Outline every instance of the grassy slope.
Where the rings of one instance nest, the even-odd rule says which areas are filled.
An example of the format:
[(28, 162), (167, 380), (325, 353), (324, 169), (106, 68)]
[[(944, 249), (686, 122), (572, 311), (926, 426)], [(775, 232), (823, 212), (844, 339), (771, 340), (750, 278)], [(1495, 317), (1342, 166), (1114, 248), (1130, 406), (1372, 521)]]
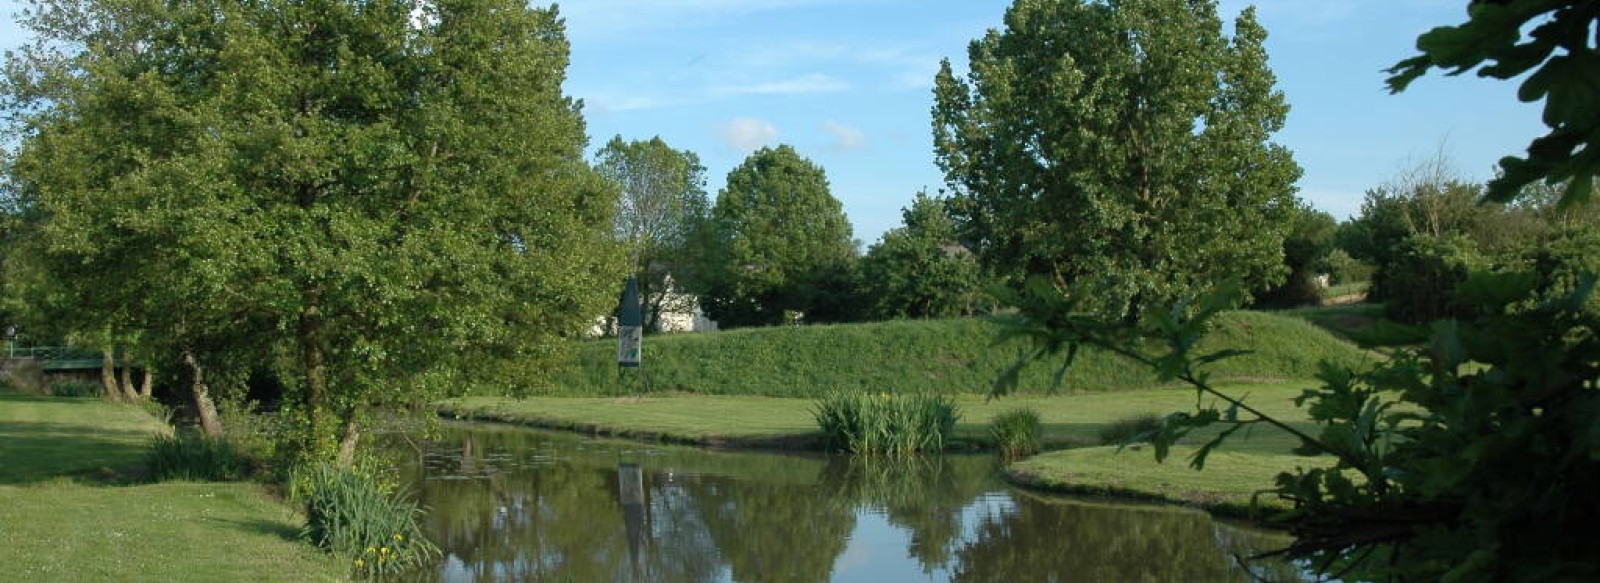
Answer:
[(167, 428), (138, 408), (88, 399), (43, 398), (0, 393), (0, 528), (0, 562), (8, 576), (29, 581), (327, 581), (343, 579), (343, 565), (298, 540), (298, 522), (288, 509), (269, 500), (258, 485), (173, 483), (113, 487), (110, 483), (126, 483), (142, 456), (151, 435)]
[[(910, 392), (923, 391), (985, 395), (996, 377), (1026, 346), (1018, 340), (995, 346), (997, 326), (978, 318), (736, 330), (718, 333), (651, 336), (645, 343), (645, 371), (651, 388), (709, 394), (797, 397), (813, 397), (831, 389)], [(1370, 357), (1359, 349), (1298, 318), (1259, 312), (1232, 312), (1219, 317), (1219, 327), (1200, 347), (1201, 353), (1224, 347), (1245, 348), (1253, 354), (1220, 362), (1211, 368), (1219, 378), (1287, 379), (1311, 377), (1321, 359), (1357, 366)], [(569, 396), (622, 395), (634, 390), (618, 379), (614, 339), (584, 342), (573, 364), (556, 372), (546, 394)], [(1150, 387), (1156, 379), (1144, 369), (1110, 354), (1087, 349), (1064, 379), (1063, 390), (1100, 390)], [(1038, 393), (1049, 388), (1054, 367), (1047, 361), (1025, 368), (1020, 384), (1023, 391)]]

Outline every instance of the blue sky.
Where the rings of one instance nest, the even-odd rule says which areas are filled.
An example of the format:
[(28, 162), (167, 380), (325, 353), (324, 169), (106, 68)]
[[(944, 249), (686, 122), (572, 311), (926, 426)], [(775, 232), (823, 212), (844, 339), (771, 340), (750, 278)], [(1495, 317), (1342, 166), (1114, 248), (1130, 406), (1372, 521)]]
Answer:
[[(708, 189), (715, 195), (729, 170), (760, 145), (789, 144), (824, 168), (860, 239), (868, 245), (900, 221), (899, 212), (919, 190), (938, 191), (945, 183), (933, 160), (930, 127), (931, 83), (940, 59), (948, 56), (961, 70), (968, 41), (999, 25), (1009, 0), (570, 0), (561, 4), (573, 50), (567, 92), (584, 100), (592, 151), (614, 135), (637, 140), (659, 135), (672, 146), (697, 152), (708, 170)], [(1253, 3), (1270, 35), (1267, 45), (1273, 67), (1292, 108), (1287, 126), (1275, 139), (1292, 150), (1305, 171), (1298, 195), (1341, 219), (1358, 212), (1363, 192), (1442, 150), (1467, 179), (1486, 180), (1500, 156), (1519, 153), (1542, 129), (1537, 105), (1516, 102), (1514, 84), (1472, 77), (1429, 76), (1396, 97), (1385, 92), (1382, 69), (1410, 55), (1417, 35), (1433, 26), (1462, 21), (1466, 0), (1222, 0), (1222, 12), (1228, 19)], [(0, 46), (16, 46), (23, 38), (10, 18), (0, 25)], [(0, 0), (0, 14), (16, 13), (16, 0)]]

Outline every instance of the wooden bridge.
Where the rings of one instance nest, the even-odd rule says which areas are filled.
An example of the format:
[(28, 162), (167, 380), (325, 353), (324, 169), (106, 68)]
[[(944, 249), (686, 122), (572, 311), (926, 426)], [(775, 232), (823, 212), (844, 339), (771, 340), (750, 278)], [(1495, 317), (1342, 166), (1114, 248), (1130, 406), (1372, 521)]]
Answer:
[(8, 359), (31, 359), (38, 362), (42, 370), (47, 372), (98, 369), (102, 366), (103, 356), (96, 352), (74, 347), (61, 346), (19, 347), (13, 345), (7, 347)]

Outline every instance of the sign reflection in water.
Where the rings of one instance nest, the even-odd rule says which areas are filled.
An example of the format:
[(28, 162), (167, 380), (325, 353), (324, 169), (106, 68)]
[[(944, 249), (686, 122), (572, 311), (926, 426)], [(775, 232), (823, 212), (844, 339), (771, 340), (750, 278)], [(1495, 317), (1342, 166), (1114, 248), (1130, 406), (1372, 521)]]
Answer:
[[(435, 569), (402, 578), (415, 581), (734, 582), (751, 583), (1057, 581), (1251, 581), (1232, 557), (1275, 548), (1287, 542), (1283, 536), (1215, 523), (1204, 513), (1174, 509), (1077, 502), (1020, 492), (1000, 483), (991, 457), (952, 456), (870, 464), (845, 459), (726, 452), (592, 440), (516, 428), (452, 426), (402, 471), (428, 512), (425, 527), (447, 556)], [(1294, 569), (1287, 564), (1262, 562), (1250, 566), (1266, 580), (1299, 580)]]

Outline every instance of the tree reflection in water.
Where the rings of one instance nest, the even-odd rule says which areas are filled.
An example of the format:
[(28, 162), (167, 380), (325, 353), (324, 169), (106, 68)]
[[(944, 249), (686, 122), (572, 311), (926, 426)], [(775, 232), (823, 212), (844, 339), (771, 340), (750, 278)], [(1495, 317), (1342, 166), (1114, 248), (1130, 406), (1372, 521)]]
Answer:
[[(882, 572), (920, 572), (929, 581), (1250, 581), (1229, 556), (1271, 548), (1287, 539), (1216, 524), (1201, 512), (1068, 502), (1020, 493), (1001, 484), (992, 457), (954, 456), (871, 463), (853, 459), (722, 452), (582, 439), (568, 435), (505, 427), (452, 425), (400, 472), (429, 510), (425, 527), (447, 556), (435, 569), (398, 578), (407, 581), (501, 581), (814, 583), (857, 580), (884, 583)], [(901, 547), (899, 555), (870, 554), (877, 565), (841, 567), (848, 550), (866, 545)], [(1266, 575), (1293, 578), (1294, 570), (1282, 564), (1257, 566)], [(887, 524), (890, 529), (862, 529), (864, 523)]]

